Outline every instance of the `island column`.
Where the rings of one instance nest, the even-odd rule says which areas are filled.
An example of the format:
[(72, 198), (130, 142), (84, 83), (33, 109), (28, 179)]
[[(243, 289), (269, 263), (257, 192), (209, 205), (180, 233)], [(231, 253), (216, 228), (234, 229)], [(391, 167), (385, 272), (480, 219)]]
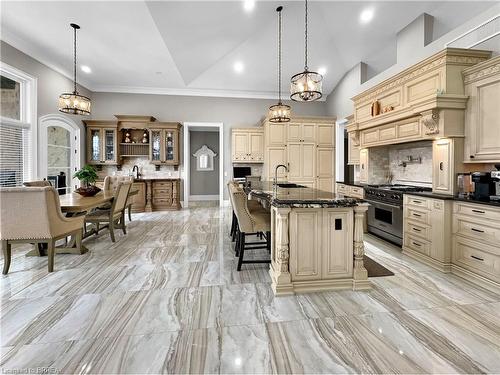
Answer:
[(292, 210), (288, 207), (285, 208), (273, 207), (271, 209), (271, 224), (274, 231), (272, 231), (273, 236), (271, 246), (271, 264), (270, 273), (272, 281), (272, 287), (275, 294), (279, 295), (294, 294), (293, 287), (289, 270), (289, 260), (290, 256), (289, 249), (289, 214)]
[(369, 203), (358, 203), (358, 205), (354, 207), (354, 259), (353, 280), (353, 290), (362, 290), (371, 289), (371, 284), (368, 278), (368, 274), (366, 269), (364, 266), (364, 243), (363, 239), (364, 235), (364, 228), (365, 216), (369, 206)]

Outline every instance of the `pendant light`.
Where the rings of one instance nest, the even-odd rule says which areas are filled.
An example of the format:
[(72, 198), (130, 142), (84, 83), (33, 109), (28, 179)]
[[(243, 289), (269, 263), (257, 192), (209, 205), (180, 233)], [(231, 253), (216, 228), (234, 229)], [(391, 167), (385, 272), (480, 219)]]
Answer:
[(280, 6), (276, 10), (278, 13), (278, 89), (279, 97), (278, 104), (274, 105), (269, 108), (269, 121), (275, 123), (289, 122), (290, 120), (291, 107), (287, 105), (282, 103), (281, 96), (281, 41), (282, 23), (281, 12), (284, 7)]
[(72, 23), (70, 25), (74, 31), (74, 89), (72, 93), (64, 93), (59, 96), (59, 111), (64, 113), (76, 115), (90, 115), (91, 102), (89, 98), (85, 96), (79, 95), (77, 88), (77, 63), (76, 56), (77, 58), (76, 47), (76, 36), (77, 30), (81, 28), (79, 25)]
[(304, 71), (291, 77), (291, 94), (290, 98), (295, 101), (304, 102), (319, 100), (322, 96), (322, 75), (316, 72), (309, 71), (308, 66), (308, 1), (305, 0), (305, 64)]

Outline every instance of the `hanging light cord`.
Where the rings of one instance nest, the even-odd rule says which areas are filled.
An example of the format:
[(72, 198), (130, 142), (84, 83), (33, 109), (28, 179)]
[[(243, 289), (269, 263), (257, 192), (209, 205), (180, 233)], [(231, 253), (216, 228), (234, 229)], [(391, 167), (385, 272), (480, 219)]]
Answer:
[(279, 10), (278, 11), (278, 86), (279, 100), (279, 104), (282, 104), (281, 95), (281, 43), (282, 23), (281, 9)]
[(78, 28), (74, 27), (74, 92), (76, 95), (77, 91), (77, 59), (76, 55), (77, 43), (77, 29)]
[(305, 71), (308, 71), (308, 0), (305, 0)]

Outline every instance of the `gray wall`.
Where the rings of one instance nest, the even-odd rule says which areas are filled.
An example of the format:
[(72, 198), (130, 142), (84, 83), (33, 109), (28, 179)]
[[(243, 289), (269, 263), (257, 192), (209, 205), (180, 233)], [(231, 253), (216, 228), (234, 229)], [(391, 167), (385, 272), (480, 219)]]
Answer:
[[(219, 132), (201, 131), (190, 131), (190, 183), (190, 195), (215, 195), (219, 194)], [(218, 155), (214, 158), (214, 171), (197, 171), (197, 161), (193, 154), (204, 145), (205, 145)]]
[[(275, 104), (274, 100), (227, 98), (180, 96), (118, 93), (104, 93), (94, 92), (92, 97), (93, 101), (93, 109), (92, 118), (101, 120), (114, 119), (114, 114), (152, 115), (161, 121), (196, 122), (222, 122), (224, 135), (224, 171), (228, 174), (224, 178), (224, 185), (231, 179), (232, 167), (230, 147), (231, 143), (231, 128), (236, 127), (246, 127), (257, 126), (262, 118), (266, 115), (270, 105)], [(295, 115), (310, 116), (326, 116), (325, 102), (303, 103), (294, 103), (287, 103), (292, 106), (292, 110)], [(225, 199), (228, 199), (226, 188), (224, 194)]]
[[(8, 44), (0, 40), (0, 59), (1, 61), (37, 78), (37, 118), (49, 114), (56, 114), (64, 115), (58, 111), (58, 97), (62, 92), (73, 92), (73, 82), (64, 76)], [(66, 116), (79, 125), (82, 130), (81, 135), (81, 145), (83, 151), (84, 149), (85, 135), (84, 126), (81, 120), (85, 117), (79, 116)], [(79, 93), (92, 98), (92, 93), (84, 87), (78, 87)], [(85, 161), (85, 152), (81, 152), (81, 160), (82, 166)]]

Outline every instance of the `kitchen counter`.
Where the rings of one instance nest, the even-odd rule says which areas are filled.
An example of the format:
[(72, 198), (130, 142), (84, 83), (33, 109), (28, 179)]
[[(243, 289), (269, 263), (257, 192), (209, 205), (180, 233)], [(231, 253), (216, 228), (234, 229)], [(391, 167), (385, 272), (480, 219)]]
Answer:
[(354, 182), (336, 181), (336, 183), (352, 186), (364, 188), (365, 187), (369, 185), (367, 184), (366, 184), (358, 182)]
[(405, 194), (407, 194), (424, 197), (445, 200), (449, 200), (465, 202), (470, 203), (500, 207), (500, 201), (485, 201), (467, 198), (463, 198), (456, 196), (444, 195), (431, 192), (409, 192)]
[(333, 193), (307, 187), (291, 188), (274, 187), (273, 182), (269, 181), (259, 181), (257, 182), (252, 182), (251, 186), (245, 187), (245, 191), (253, 197), (263, 199), (268, 202), (270, 206), (279, 207), (308, 208), (337, 207), (352, 207), (357, 205), (360, 200)]
[(248, 195), (267, 201), (271, 207), (270, 217), (271, 223), (271, 258), (270, 273), (274, 295), (286, 295), (298, 292), (315, 292), (324, 290), (341, 289), (361, 290), (372, 288), (363, 261), (364, 252), (363, 233), (363, 226), (365, 215), (369, 205), (361, 200), (306, 187), (290, 188), (275, 187), (268, 181), (250, 183), (245, 189)]

